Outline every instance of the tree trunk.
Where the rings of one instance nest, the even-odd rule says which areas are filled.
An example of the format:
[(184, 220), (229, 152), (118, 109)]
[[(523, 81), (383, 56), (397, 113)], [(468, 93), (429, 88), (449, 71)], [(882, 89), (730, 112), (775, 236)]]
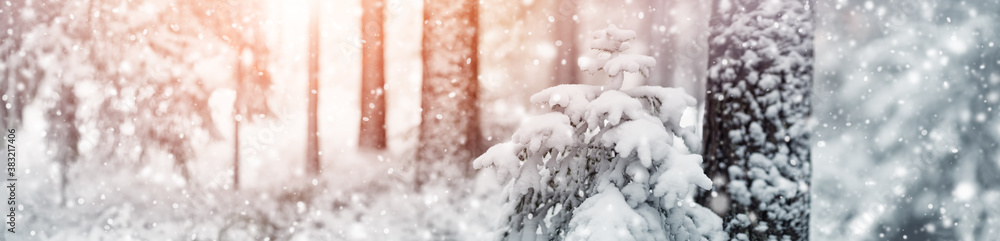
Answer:
[[(0, 114), (2, 114), (2, 119), (4, 126), (3, 130), (6, 131), (14, 128), (18, 126), (19, 115), (18, 114), (19, 101), (17, 101), (16, 84), (15, 73), (14, 68), (8, 67), (5, 77), (8, 78), (4, 83), (0, 83), (0, 95), (2, 95), (2, 106), (0, 106)], [(7, 56), (13, 56), (13, 50), (9, 50)]]
[(241, 93), (245, 91), (243, 87), (244, 86), (245, 76), (243, 68), (243, 57), (244, 47), (236, 47), (237, 52), (233, 69), (234, 69), (233, 76), (235, 84), (235, 91), (233, 113), (233, 185), (233, 189), (235, 190), (239, 189), (240, 157), (240, 126), (242, 119), (247, 118), (249, 116), (244, 116), (245, 112), (242, 107), (240, 99)]
[(77, 127), (76, 109), (79, 107), (77, 98), (74, 92), (75, 87), (71, 84), (65, 83), (61, 83), (55, 87), (56, 95), (55, 106), (47, 112), (48, 126), (47, 132), (50, 133), (48, 140), (49, 144), (54, 151), (53, 158), (59, 163), (60, 183), (59, 189), (60, 195), (60, 205), (67, 205), (68, 198), (67, 189), (68, 191), (69, 168), (72, 163), (76, 161), (79, 156), (79, 152), (77, 145), (80, 139), (80, 133)]
[[(240, 115), (238, 109), (234, 105), (233, 134), (233, 182), (233, 186), (234, 190), (239, 189), (240, 157), (240, 124), (241, 120), (237, 120), (235, 116)], [(236, 91), (236, 96), (239, 97), (239, 91)], [(238, 69), (240, 68), (236, 67)]]
[(423, 66), (423, 77), (421, 101), (422, 110), (417, 158), (420, 168), (426, 168), (418, 178), (418, 182), (431, 181), (442, 176), (447, 178), (467, 176), (472, 173), (471, 162), (474, 157), (481, 153), (481, 140), (479, 127), (478, 88), (477, 24), (478, 0), (445, 1), (441, 0), (425, 0), (422, 48)]
[(362, 82), (360, 111), (361, 115), (359, 137), (359, 145), (360, 149), (381, 150), (386, 148), (386, 110), (384, 82), (383, 16), (384, 0), (362, 0), (362, 33), (363, 37), (362, 60)]
[(554, 26), (556, 34), (556, 48), (557, 54), (555, 60), (555, 84), (577, 84), (581, 83), (580, 75), (581, 71), (577, 61), (580, 56), (578, 48), (579, 43), (578, 22), (573, 18), (578, 14), (579, 4), (579, 0), (561, 0), (557, 2), (557, 13), (554, 17)]
[(704, 130), (705, 137), (703, 153), (706, 173), (715, 181), (715, 188), (709, 192), (701, 191), (696, 200), (723, 216), (725, 229), (734, 238), (742, 234), (752, 240), (781, 239), (808, 240), (809, 202), (809, 190), (811, 171), (808, 119), (810, 114), (810, 95), (813, 54), (812, 35), (812, 5), (810, 0), (753, 1), (743, 0), (729, 1), (715, 0), (710, 24), (708, 92)]
[(649, 32), (647, 40), (649, 47), (648, 55), (653, 56), (656, 60), (656, 65), (648, 78), (645, 80), (647, 85), (653, 85), (669, 87), (679, 87), (674, 80), (674, 71), (675, 67), (674, 62), (676, 57), (675, 52), (677, 41), (677, 35), (670, 32), (671, 26), (680, 24), (669, 14), (671, 7), (676, 7), (677, 3), (672, 0), (647, 0), (648, 5), (652, 7), (651, 11), (647, 10), (642, 10), (650, 15), (643, 20), (643, 24)]
[(309, 81), (307, 93), (308, 99), (308, 103), (307, 152), (306, 150), (307, 173), (315, 175), (321, 173), (319, 157), (318, 124), (318, 94), (319, 88), (318, 84), (319, 48), (319, 31), (318, 22), (320, 5), (318, 0), (312, 0), (312, 5), (309, 26), (309, 58), (308, 75)]

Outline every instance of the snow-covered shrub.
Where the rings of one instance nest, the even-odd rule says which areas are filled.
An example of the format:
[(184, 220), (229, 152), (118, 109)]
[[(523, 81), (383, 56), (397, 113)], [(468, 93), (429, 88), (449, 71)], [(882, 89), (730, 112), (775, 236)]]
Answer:
[(702, 157), (675, 146), (674, 137), (679, 135), (687, 143), (701, 143), (690, 129), (680, 128), (679, 121), (685, 107), (696, 105), (695, 99), (680, 89), (649, 86), (620, 90), (625, 72), (648, 74), (655, 61), (649, 56), (623, 54), (629, 47), (628, 41), (635, 38), (635, 32), (611, 27), (594, 32), (594, 47), (599, 53), (594, 65), (582, 67), (591, 73), (603, 70), (610, 76), (607, 86), (563, 85), (548, 88), (530, 97), (533, 103), (551, 108), (552, 112), (533, 117), (517, 130), (511, 141), (494, 146), (474, 161), (474, 168), (496, 167), (498, 181), (504, 185), (503, 195), (506, 202), (501, 213), (499, 240), (718, 240), (727, 237), (721, 231), (722, 220), (708, 209), (690, 201), (689, 192), (694, 185), (706, 189), (712, 188), (712, 183), (701, 168)]

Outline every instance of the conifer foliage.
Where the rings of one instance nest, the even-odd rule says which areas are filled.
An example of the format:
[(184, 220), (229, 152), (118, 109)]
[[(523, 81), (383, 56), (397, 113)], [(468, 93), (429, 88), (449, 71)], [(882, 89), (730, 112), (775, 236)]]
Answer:
[[(700, 138), (689, 128), (681, 128), (679, 122), (685, 108), (696, 104), (695, 100), (681, 89), (645, 86), (621, 90), (625, 72), (647, 75), (656, 62), (650, 56), (622, 53), (630, 48), (629, 41), (635, 38), (635, 32), (611, 26), (593, 33), (593, 47), (598, 53), (596, 60), (583, 67), (589, 74), (604, 71), (610, 77), (607, 86), (561, 85), (546, 89), (532, 96), (530, 101), (553, 111), (531, 118), (513, 134), (511, 141), (494, 146), (473, 162), (475, 168), (496, 167), (498, 181), (504, 185), (505, 204), (501, 212), (499, 240), (716, 240), (727, 236), (721, 231), (722, 220), (708, 209), (690, 201), (689, 194), (694, 186), (709, 189), (713, 183), (703, 172), (700, 155), (690, 153), (688, 149), (699, 149)], [(687, 145), (674, 142), (676, 136), (681, 138)]]

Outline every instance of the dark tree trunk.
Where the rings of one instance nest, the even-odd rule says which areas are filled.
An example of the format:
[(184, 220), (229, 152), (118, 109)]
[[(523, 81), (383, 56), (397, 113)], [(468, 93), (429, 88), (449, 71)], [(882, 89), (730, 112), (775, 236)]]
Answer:
[(384, 82), (383, 14), (384, 0), (362, 0), (362, 33), (363, 37), (362, 60), (362, 82), (360, 111), (361, 115), (359, 137), (359, 145), (360, 149), (381, 150), (386, 148), (386, 110)]
[(319, 11), (319, 0), (312, 0), (312, 5), (309, 26), (309, 56), (308, 75), (309, 81), (307, 93), (308, 99), (308, 116), (306, 162), (307, 173), (317, 175), (321, 172), (321, 168), (319, 158), (318, 121), (318, 96), (319, 88), (318, 84), (319, 64), (319, 29), (318, 25)]
[(700, 192), (696, 198), (700, 204), (710, 207), (724, 217), (724, 225), (731, 238), (743, 234), (751, 240), (783, 239), (808, 240), (809, 204), (809, 191), (811, 167), (807, 120), (810, 114), (810, 95), (813, 53), (812, 36), (812, 5), (810, 0), (753, 1), (745, 0), (725, 1), (715, 0), (710, 24), (708, 90), (704, 131), (704, 143), (705, 171), (716, 182), (713, 190)]
[(477, 23), (478, 0), (445, 1), (441, 0), (425, 0), (422, 48), (423, 66), (423, 77), (421, 103), (422, 109), (417, 160), (424, 169), (418, 178), (418, 182), (431, 181), (442, 176), (449, 178), (469, 175), (472, 171), (471, 162), (474, 157), (481, 153), (482, 146), (479, 125), (478, 89)]

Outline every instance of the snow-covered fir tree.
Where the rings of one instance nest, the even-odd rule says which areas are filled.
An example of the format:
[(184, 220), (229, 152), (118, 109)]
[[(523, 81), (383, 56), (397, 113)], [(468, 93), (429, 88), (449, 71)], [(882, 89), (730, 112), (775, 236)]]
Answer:
[(808, 122), (810, 114), (810, 95), (813, 53), (812, 34), (812, 6), (810, 0), (778, 0), (760, 1), (738, 0), (716, 0), (710, 23), (708, 88), (704, 131), (705, 135), (704, 152), (708, 174), (716, 183), (715, 191), (698, 193), (698, 202), (724, 215), (726, 230), (734, 240), (808, 240), (809, 200), (809, 189), (811, 174)]
[[(711, 188), (713, 182), (703, 173), (701, 156), (689, 153), (688, 148), (698, 149), (700, 141), (691, 128), (680, 128), (679, 121), (685, 108), (696, 104), (694, 99), (681, 89), (645, 86), (624, 90), (620, 88), (626, 72), (648, 74), (656, 60), (648, 56), (622, 53), (630, 48), (629, 40), (635, 39), (635, 32), (611, 27), (594, 32), (592, 48), (599, 52), (597, 59), (583, 69), (593, 73), (604, 70), (610, 78), (606, 86), (574, 85), (560, 85), (546, 89), (532, 96), (531, 101), (553, 111), (531, 118), (514, 133), (511, 141), (494, 146), (474, 161), (474, 168), (496, 167), (498, 181), (505, 185), (503, 193), (506, 202), (501, 213), (498, 240), (718, 240), (726, 238), (722, 230), (722, 220), (710, 210), (690, 200), (688, 194), (696, 186), (705, 189)], [(679, 137), (687, 144), (675, 143), (675, 137)]]

